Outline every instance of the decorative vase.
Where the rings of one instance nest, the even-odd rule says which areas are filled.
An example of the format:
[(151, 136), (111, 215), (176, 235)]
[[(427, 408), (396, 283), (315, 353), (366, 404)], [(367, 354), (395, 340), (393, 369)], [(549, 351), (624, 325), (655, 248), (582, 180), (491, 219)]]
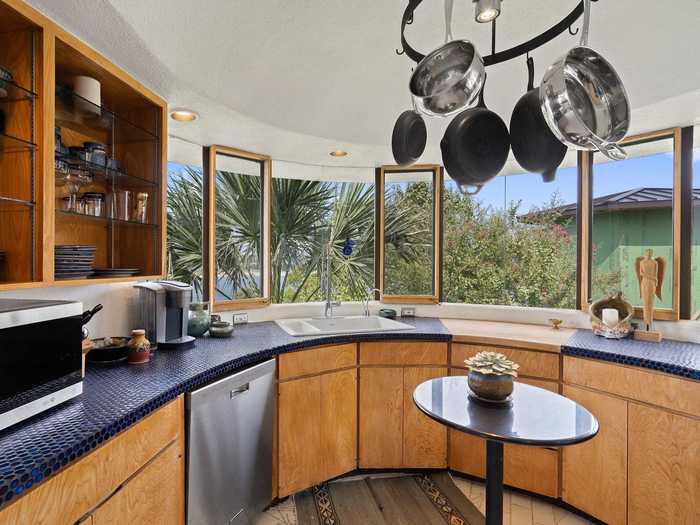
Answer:
[[(631, 321), (634, 314), (634, 307), (628, 302), (623, 299), (622, 292), (618, 293), (602, 299), (593, 302), (589, 308), (592, 329), (595, 334), (610, 339), (621, 339), (629, 336), (632, 329)], [(616, 325), (610, 326), (603, 321), (603, 309), (613, 309), (618, 311), (618, 321)]]
[(209, 331), (209, 335), (212, 337), (216, 337), (221, 338), (230, 337), (233, 333), (234, 327), (230, 322), (224, 321), (212, 321)]
[(514, 378), (510, 375), (487, 374), (470, 369), (468, 376), (468, 385), (472, 392), (479, 397), (489, 400), (496, 401), (505, 401), (513, 391)]
[(189, 308), (188, 321), (188, 335), (195, 337), (201, 337), (209, 330), (210, 324), (210, 317), (208, 312), (206, 311), (207, 303), (191, 303)]
[(128, 364), (141, 364), (149, 362), (150, 358), (150, 343), (145, 335), (145, 330), (141, 329), (132, 330), (132, 336), (127, 344), (128, 348)]

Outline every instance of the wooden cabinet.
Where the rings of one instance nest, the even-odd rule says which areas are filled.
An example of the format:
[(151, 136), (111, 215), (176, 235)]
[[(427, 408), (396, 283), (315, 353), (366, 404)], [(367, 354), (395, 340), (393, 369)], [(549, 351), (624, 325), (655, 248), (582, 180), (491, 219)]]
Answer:
[[(118, 523), (166, 523), (176, 525), (184, 523), (184, 398), (180, 397), (156, 411), (134, 426), (126, 430), (78, 461), (18, 499), (0, 512), (0, 524), (5, 525), (72, 525), (84, 517), (91, 515), (99, 505), (106, 505), (130, 483), (136, 480), (148, 470), (149, 474), (144, 474), (149, 483), (166, 483), (165, 489), (150, 488), (148, 501), (134, 494), (141, 485), (140, 480), (118, 500), (128, 506), (110, 504), (113, 509), (109, 514)], [(139, 520), (138, 516), (150, 516), (148, 521)], [(157, 463), (157, 469), (148, 468)]]
[[(623, 525), (627, 522), (628, 430), (627, 426), (628, 416), (627, 401), (601, 393), (564, 384), (563, 394), (588, 409), (600, 422), (600, 430), (597, 436), (585, 443), (564, 447), (562, 453), (562, 500), (611, 525)], [(636, 520), (629, 523), (642, 523)]]
[[(557, 497), (559, 484), (559, 451), (551, 449), (508, 444), (504, 445), (504, 482), (508, 485), (551, 497)], [(485, 466), (486, 448), (484, 439), (454, 430), (449, 430), (449, 467), (454, 470), (482, 478), (486, 477)], [(559, 384), (549, 381), (518, 378), (518, 381), (530, 384), (556, 392)], [(466, 370), (458, 369), (451, 369), (451, 375), (466, 375)]]
[(359, 467), (364, 468), (445, 468), (447, 461), (447, 433), (445, 427), (430, 419), (416, 408), (412, 398), (413, 391), (417, 385), (429, 379), (447, 375), (448, 343), (416, 341), (360, 343), (360, 392)]
[(447, 463), (447, 430), (445, 426), (433, 420), (421, 412), (415, 405), (413, 401), (413, 392), (417, 386), (425, 381), (438, 377), (447, 376), (447, 368), (427, 367), (408, 367), (403, 370), (403, 466), (414, 468), (445, 468)]
[(185, 470), (184, 449), (184, 441), (180, 440), (171, 444), (132, 478), (120, 487), (118, 491), (92, 513), (92, 524), (97, 525), (139, 525), (144, 524), (157, 525), (184, 524), (184, 474)]
[(415, 406), (412, 397), (413, 391), (418, 384), (430, 379), (447, 375), (447, 368), (439, 367), (364, 367), (360, 369), (360, 387), (359, 464), (361, 468), (438, 468), (446, 466), (447, 446), (447, 428), (430, 419)]
[(278, 458), (279, 497), (283, 497), (354, 469), (356, 465), (357, 437), (357, 370), (353, 368), (279, 383)]
[(464, 367), (464, 360), (474, 356), (478, 353), (484, 351), (499, 352), (520, 365), (519, 374), (524, 376), (555, 380), (559, 380), (559, 364), (560, 358), (559, 354), (551, 352), (526, 350), (497, 346), (489, 346), (455, 343), (452, 346), (451, 366), (460, 367)]
[(663, 525), (667, 524), (696, 525), (700, 522), (700, 420), (635, 403), (629, 403), (629, 474), (628, 493), (629, 503), (628, 520), (631, 525)]
[(404, 401), (403, 380), (403, 369), (398, 367), (380, 367), (374, 368), (366, 367), (359, 370), (360, 383), (359, 462), (360, 468), (400, 468), (403, 464), (403, 405)]
[[(54, 283), (81, 284), (88, 282), (57, 271), (67, 266), (55, 264), (54, 249), (58, 244), (89, 245), (96, 247), (93, 267), (135, 268), (139, 278), (161, 276), (164, 270), (167, 110), (166, 102), (78, 39), (32, 8), (17, 0), (0, 0), (0, 63), (11, 71), (13, 79), (0, 103), (6, 124), (0, 131), (0, 173), (12, 173), (13, 177), (0, 177), (0, 290)], [(73, 94), (75, 78), (84, 75), (100, 81), (100, 106)], [(104, 144), (108, 156), (120, 164), (107, 168), (104, 158), (92, 157), (67, 147), (82, 147), (86, 141)], [(102, 211), (89, 215), (82, 205), (84, 193), (102, 194)], [(120, 192), (130, 192), (131, 201), (128, 207), (113, 210), (114, 197)], [(144, 217), (137, 216), (137, 200), (146, 201)], [(106, 282), (131, 279), (123, 278), (89, 278)]]
[(287, 353), (280, 355), (278, 361), (279, 365), (278, 375), (280, 380), (289, 379), (302, 376), (313, 375), (328, 371), (351, 367), (357, 365), (357, 343), (323, 346), (300, 351)]

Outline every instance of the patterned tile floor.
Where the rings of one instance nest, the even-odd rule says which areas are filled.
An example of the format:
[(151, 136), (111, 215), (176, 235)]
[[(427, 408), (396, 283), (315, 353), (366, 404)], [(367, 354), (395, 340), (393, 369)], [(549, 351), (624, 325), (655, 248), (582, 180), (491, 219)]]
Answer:
[[(538, 499), (506, 490), (504, 497), (504, 525), (593, 525), (589, 521), (556, 506), (551, 505)], [(256, 525), (297, 525), (295, 505), (292, 498), (289, 498), (270, 509), (257, 520)], [(454, 476), (455, 485), (483, 512), (485, 507), (485, 491), (484, 484), (475, 482)]]

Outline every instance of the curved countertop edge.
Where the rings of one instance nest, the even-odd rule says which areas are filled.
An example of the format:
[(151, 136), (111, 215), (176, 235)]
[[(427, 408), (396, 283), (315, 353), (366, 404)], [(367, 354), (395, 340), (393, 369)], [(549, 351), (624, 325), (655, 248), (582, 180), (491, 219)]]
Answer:
[[(71, 464), (109, 439), (147, 416), (179, 395), (195, 389), (249, 366), (285, 353), (316, 346), (368, 341), (397, 340), (458, 341), (477, 336), (470, 325), (469, 330), (455, 330), (449, 323), (433, 318), (401, 319), (415, 326), (415, 330), (390, 332), (301, 337), (289, 336), (273, 322), (253, 323), (237, 328), (233, 337), (228, 339), (201, 338), (194, 349), (179, 351), (157, 351), (150, 364), (145, 366), (89, 367), (85, 382), (85, 393), (79, 397), (0, 432), (0, 509), (13, 501), (20, 495)], [(561, 354), (596, 359), (660, 371), (685, 378), (700, 379), (700, 345), (680, 342), (646, 343), (631, 340), (610, 342), (593, 335), (590, 330), (577, 330), (561, 346)], [(512, 346), (524, 348), (516, 339)], [(488, 322), (489, 329), (498, 323)], [(669, 349), (669, 345), (677, 350), (677, 354)]]
[(561, 353), (568, 356), (588, 358), (660, 372), (691, 380), (700, 381), (700, 345), (693, 343), (668, 340), (659, 343), (639, 341), (632, 339), (610, 340), (596, 335), (590, 330), (581, 330), (576, 331), (561, 347)]
[[(415, 326), (415, 330), (302, 337), (289, 336), (273, 322), (256, 323), (239, 328), (233, 337), (225, 339), (199, 338), (192, 351), (156, 351), (150, 364), (160, 366), (151, 368), (147, 365), (104, 367), (89, 366), (84, 382), (84, 393), (80, 396), (0, 432), (0, 510), (30, 489), (67, 467), (105, 442), (179, 396), (245, 368), (281, 354), (316, 346), (371, 341), (394, 340), (419, 340), (449, 342), (453, 337), (438, 319), (426, 318), (402, 319)], [(187, 355), (196, 357), (212, 347), (217, 351), (226, 346), (241, 344), (241, 333), (269, 331), (281, 344), (265, 345), (265, 338), (253, 333), (250, 346), (262, 347), (222, 361), (190, 375), (150, 394), (132, 407), (115, 407), (107, 404), (128, 394), (128, 387), (137, 385), (123, 384), (121, 380), (126, 376), (137, 384), (142, 376), (150, 371), (154, 374), (171, 371), (173, 363), (166, 363)], [(94, 386), (104, 388), (101, 392), (95, 391)], [(117, 409), (111, 418), (110, 409)]]

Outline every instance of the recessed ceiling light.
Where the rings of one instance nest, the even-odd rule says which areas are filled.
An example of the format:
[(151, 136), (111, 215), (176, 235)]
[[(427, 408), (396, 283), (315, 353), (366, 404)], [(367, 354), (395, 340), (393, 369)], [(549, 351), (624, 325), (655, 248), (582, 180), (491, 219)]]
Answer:
[(338, 149), (331, 152), (330, 153), (331, 156), (338, 157), (343, 157), (348, 155), (348, 152), (344, 150)]
[(184, 108), (176, 108), (170, 111), (170, 117), (174, 120), (181, 122), (190, 122), (196, 120), (199, 116), (197, 112)]

